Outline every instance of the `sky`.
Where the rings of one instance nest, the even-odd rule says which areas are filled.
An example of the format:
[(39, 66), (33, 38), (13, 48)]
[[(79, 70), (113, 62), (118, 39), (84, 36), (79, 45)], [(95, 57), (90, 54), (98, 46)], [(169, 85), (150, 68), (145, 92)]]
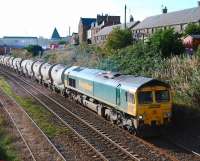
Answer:
[(72, 32), (78, 32), (78, 25), (80, 17), (84, 17), (95, 18), (97, 14), (102, 14), (117, 15), (121, 16), (121, 22), (124, 23), (124, 8), (125, 2), (127, 5), (127, 18), (129, 21), (129, 15), (132, 14), (135, 20), (139, 20), (141, 21), (145, 18), (149, 16), (156, 15), (161, 13), (162, 6), (167, 6), (169, 12), (171, 12), (188, 8), (197, 7), (197, 0), (0, 0), (1, 7), (0, 8), (0, 37), (7, 36), (41, 36), (46, 38), (50, 38), (54, 28), (57, 27), (60, 36), (65, 36), (69, 35), (69, 25)]

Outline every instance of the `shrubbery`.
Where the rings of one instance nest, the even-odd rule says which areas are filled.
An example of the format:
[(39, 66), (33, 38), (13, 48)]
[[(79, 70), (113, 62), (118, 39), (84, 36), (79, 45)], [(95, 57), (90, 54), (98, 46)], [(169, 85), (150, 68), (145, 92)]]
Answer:
[(132, 44), (133, 43), (133, 39), (131, 30), (127, 29), (125, 29), (115, 28), (108, 37), (107, 40), (106, 44), (106, 48), (108, 48), (110, 50), (114, 49), (114, 50), (123, 48)]
[(151, 50), (149, 50), (149, 46), (148, 45), (144, 45), (141, 43), (137, 43), (136, 45), (121, 49), (122, 50), (117, 51), (111, 55), (109, 55), (103, 59), (101, 63), (99, 65), (100, 68), (107, 70), (116, 71), (120, 71), (126, 74), (143, 75), (150, 75), (151, 71), (157, 69), (159, 69), (159, 61), (161, 61), (162, 57), (161, 55), (156, 48), (151, 48)]
[(149, 43), (151, 47), (153, 46), (160, 50), (161, 54), (162, 52), (163, 57), (167, 57), (175, 55), (181, 55), (179, 54), (183, 53), (184, 49), (181, 38), (181, 35), (175, 32), (174, 29), (169, 29), (165, 30), (159, 30), (154, 34), (151, 36), (148, 43)]
[(199, 25), (192, 23), (188, 25), (185, 30), (185, 34), (188, 35), (200, 35), (200, 25)]
[(198, 107), (199, 109), (200, 101), (200, 85), (199, 87), (200, 81), (200, 59), (195, 56), (190, 57), (186, 55), (181, 55), (183, 56), (177, 56), (175, 57), (162, 60), (161, 65), (160, 71), (156, 71), (152, 73), (152, 76), (160, 79), (169, 81), (174, 92), (174, 99), (175, 103), (188, 105), (189, 106)]
[(39, 56), (41, 56), (43, 54), (43, 50), (41, 46), (37, 45), (29, 45), (29, 46), (25, 48), (28, 52), (32, 53), (32, 57)]

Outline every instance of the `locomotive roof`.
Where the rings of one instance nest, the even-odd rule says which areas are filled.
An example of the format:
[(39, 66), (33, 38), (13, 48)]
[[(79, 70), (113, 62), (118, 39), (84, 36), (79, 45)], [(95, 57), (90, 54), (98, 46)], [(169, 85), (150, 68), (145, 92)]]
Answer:
[[(91, 80), (91, 81), (95, 80), (96, 75), (101, 72), (102, 72), (102, 70), (96, 69), (91, 69), (77, 66), (73, 66), (72, 68), (71, 66), (70, 73), (71, 76), (80, 77), (87, 80)], [(65, 72), (69, 72), (68, 70)]]
[(135, 91), (138, 89), (147, 85), (160, 85), (168, 87), (170, 86), (168, 84), (163, 82), (156, 79), (144, 77), (137, 77), (130, 75), (123, 75), (119, 73), (115, 72), (110, 72), (97, 69), (90, 69), (81, 67), (77, 67), (70, 71), (70, 75), (73, 76), (96, 82), (101, 83), (115, 87), (121, 85), (121, 89), (122, 88), (129, 91), (129, 90), (133, 90)]
[(159, 85), (167, 87), (169, 87), (169, 85), (168, 84), (156, 79), (145, 77), (140, 77), (142, 76), (136, 77), (129, 75), (123, 75), (120, 80), (121, 87), (124, 89), (130, 90), (131, 89), (136, 91), (138, 89), (145, 86)]

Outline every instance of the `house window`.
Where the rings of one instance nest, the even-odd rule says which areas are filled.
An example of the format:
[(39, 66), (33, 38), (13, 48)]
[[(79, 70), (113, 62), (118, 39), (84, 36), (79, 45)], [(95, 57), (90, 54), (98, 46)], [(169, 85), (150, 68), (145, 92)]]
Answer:
[(69, 86), (74, 87), (75, 89), (76, 85), (76, 80), (71, 78), (69, 78)]

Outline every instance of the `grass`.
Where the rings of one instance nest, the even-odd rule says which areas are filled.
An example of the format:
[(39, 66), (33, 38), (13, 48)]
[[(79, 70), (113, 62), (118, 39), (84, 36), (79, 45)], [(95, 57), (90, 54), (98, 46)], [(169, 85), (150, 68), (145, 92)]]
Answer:
[(10, 133), (9, 135), (6, 129), (7, 128), (7, 124), (3, 117), (0, 116), (0, 160), (18, 161), (19, 161), (19, 159), (15, 148), (14, 147), (13, 143), (12, 145), (13, 139), (11, 135), (10, 137)]
[(16, 95), (15, 91), (12, 89), (11, 85), (7, 82), (6, 82), (4, 78), (0, 77), (0, 88), (2, 88), (6, 94), (7, 94), (16, 100), (26, 111), (30, 116), (37, 124), (43, 131), (43, 132), (51, 138), (56, 137), (54, 136), (60, 135), (67, 132), (67, 129), (55, 124), (53, 120), (50, 119), (53, 118), (53, 115), (47, 110), (42, 106), (29, 97), (24, 98), (24, 97)]

